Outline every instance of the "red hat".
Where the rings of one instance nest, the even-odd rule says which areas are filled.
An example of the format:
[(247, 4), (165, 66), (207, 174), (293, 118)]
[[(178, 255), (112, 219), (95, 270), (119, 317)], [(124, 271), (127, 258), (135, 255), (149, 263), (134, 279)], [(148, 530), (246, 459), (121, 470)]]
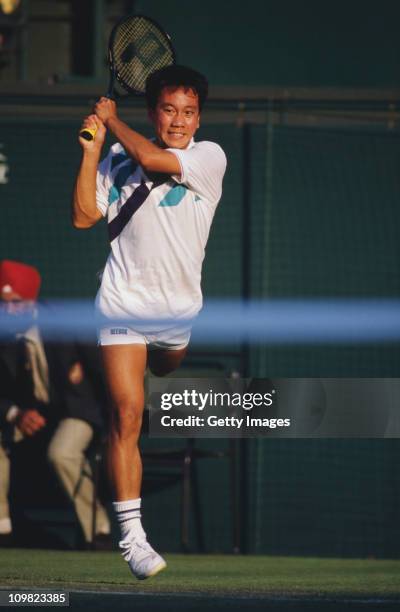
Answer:
[(14, 292), (21, 296), (22, 299), (27, 300), (36, 300), (39, 293), (41, 282), (41, 277), (38, 271), (35, 267), (18, 262), (9, 260), (4, 260), (0, 262), (0, 293), (6, 290)]

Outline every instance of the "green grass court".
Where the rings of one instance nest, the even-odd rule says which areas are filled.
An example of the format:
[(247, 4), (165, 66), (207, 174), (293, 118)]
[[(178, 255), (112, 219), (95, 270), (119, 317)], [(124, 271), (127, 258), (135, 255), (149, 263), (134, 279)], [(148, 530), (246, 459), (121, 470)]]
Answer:
[(71, 608), (101, 610), (198, 610), (218, 609), (299, 610), (400, 610), (400, 560), (366, 560), (255, 556), (167, 555), (168, 569), (148, 581), (135, 581), (117, 552), (101, 553), (11, 549), (0, 552), (0, 585), (1, 589), (45, 587), (70, 591)]

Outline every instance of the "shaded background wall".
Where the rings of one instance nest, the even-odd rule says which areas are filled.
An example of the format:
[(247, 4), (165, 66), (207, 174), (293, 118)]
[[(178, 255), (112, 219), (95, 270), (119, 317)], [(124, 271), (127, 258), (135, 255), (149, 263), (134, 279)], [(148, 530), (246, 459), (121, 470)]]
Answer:
[[(62, 78), (68, 78), (72, 75), (98, 76), (105, 64), (101, 57), (90, 57), (93, 46), (106, 44), (110, 27), (120, 15), (134, 11), (143, 13), (159, 21), (171, 35), (178, 52), (179, 60), (206, 72), (212, 85), (249, 87), (267, 85), (313, 87), (394, 87), (400, 84), (398, 66), (400, 51), (400, 44), (397, 31), (400, 9), (397, 0), (384, 0), (379, 4), (370, 0), (340, 0), (325, 2), (311, 0), (301, 3), (291, 0), (280, 2), (253, 0), (244, 3), (239, 0), (205, 0), (195, 3), (186, 3), (179, 0), (71, 0), (25, 0), (27, 29), (24, 35), (29, 43), (29, 51), (26, 55), (26, 75), (28, 79), (46, 78), (57, 73)], [(15, 73), (12, 69), (1, 71), (1, 80), (12, 77)], [(97, 41), (92, 38), (98, 27)]]
[(358, 0), (322, 2), (317, 0), (274, 2), (254, 0), (245, 3), (239, 0), (216, 2), (205, 0), (195, 6), (175, 0), (164, 2), (160, 0), (138, 0), (135, 5), (137, 10), (160, 20), (176, 42), (182, 60), (208, 73), (211, 84), (231, 86), (259, 86), (268, 85), (289, 86), (378, 87), (399, 85), (398, 65), (400, 50), (396, 25), (400, 10), (399, 4), (391, 0), (378, 4), (370, 0), (363, 2)]
[[(11, 47), (0, 55), (6, 64), (0, 72), (0, 257), (19, 259), (38, 266), (44, 275), (43, 297), (94, 297), (97, 274), (108, 252), (106, 232), (102, 225), (85, 232), (74, 231), (69, 222), (69, 203), (80, 151), (75, 139), (79, 122), (107, 81), (104, 53), (108, 34), (117, 17), (133, 8), (160, 21), (171, 34), (181, 60), (209, 74), (213, 94), (198, 137), (218, 141), (227, 153), (229, 163), (222, 198), (211, 233), (204, 270), (203, 286), (206, 297), (397, 297), (399, 293), (399, 114), (399, 41), (396, 29), (400, 8), (396, 2), (300, 3), (246, 2), (202, 2), (188, 5), (177, 0), (124, 2), (55, 2), (32, 0), (25, 4), (24, 24), (15, 37), (16, 55)], [(399, 449), (397, 441), (251, 440), (241, 446), (242, 544), (247, 551), (280, 554), (314, 554), (398, 556), (400, 534), (398, 526), (399, 482), (397, 471)], [(234, 369), (259, 377), (400, 376), (399, 347), (395, 344), (358, 346), (293, 346), (229, 347), (229, 359), (224, 352), (228, 347), (208, 347), (222, 368), (207, 369), (207, 375), (222, 375)], [(231, 551), (232, 509), (230, 504), (229, 469), (225, 461), (202, 460), (199, 478), (204, 499), (213, 497), (213, 508), (203, 504), (207, 550)], [(180, 483), (147, 496), (147, 525), (163, 549), (179, 550), (179, 517)], [(123, 103), (122, 115), (142, 132), (150, 134), (141, 101)], [(159, 522), (159, 507), (165, 509), (165, 524)], [(209, 440), (204, 444), (216, 449), (223, 443)]]

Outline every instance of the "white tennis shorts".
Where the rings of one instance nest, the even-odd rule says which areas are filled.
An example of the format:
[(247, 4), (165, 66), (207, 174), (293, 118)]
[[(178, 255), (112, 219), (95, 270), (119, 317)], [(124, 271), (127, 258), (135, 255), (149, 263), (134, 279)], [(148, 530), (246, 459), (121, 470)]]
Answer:
[(153, 331), (149, 332), (141, 330), (139, 331), (131, 326), (123, 325), (112, 325), (108, 326), (103, 326), (98, 329), (98, 344), (102, 346), (112, 345), (143, 344), (147, 346), (149, 350), (179, 350), (185, 348), (189, 343), (191, 332), (191, 327), (185, 326), (180, 326), (163, 330), (157, 332)]

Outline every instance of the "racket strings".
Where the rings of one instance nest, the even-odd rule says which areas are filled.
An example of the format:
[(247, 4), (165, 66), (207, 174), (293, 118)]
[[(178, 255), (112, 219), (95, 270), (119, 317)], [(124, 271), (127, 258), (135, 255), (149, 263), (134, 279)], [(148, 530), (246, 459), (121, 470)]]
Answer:
[(174, 54), (168, 37), (154, 24), (146, 19), (139, 17), (134, 17), (128, 21), (122, 23), (115, 33), (112, 49), (117, 78), (124, 87), (139, 92), (144, 92), (146, 80), (151, 73), (160, 68), (174, 63)]

